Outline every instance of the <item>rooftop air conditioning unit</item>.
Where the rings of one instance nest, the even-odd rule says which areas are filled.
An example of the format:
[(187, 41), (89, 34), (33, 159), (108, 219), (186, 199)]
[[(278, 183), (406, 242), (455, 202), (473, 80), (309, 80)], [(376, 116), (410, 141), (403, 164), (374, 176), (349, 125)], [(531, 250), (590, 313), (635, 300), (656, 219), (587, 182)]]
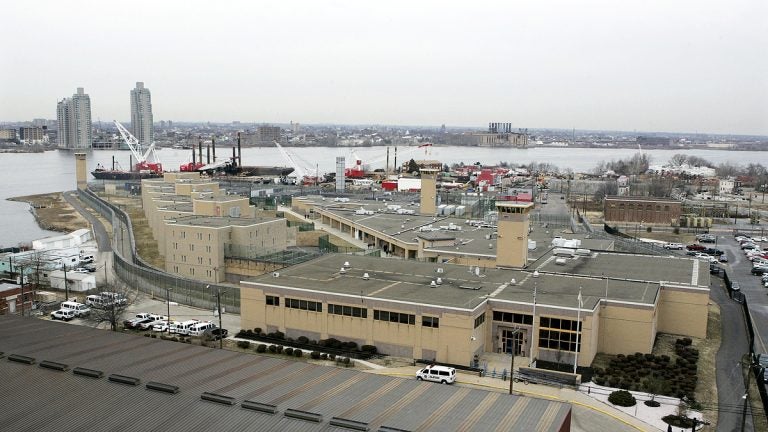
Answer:
[(442, 285), (443, 282), (441, 278), (438, 277), (436, 280), (436, 284), (438, 285)]
[(539, 272), (536, 270), (535, 270), (532, 276), (532, 277), (537, 278), (539, 277)]
[(346, 269), (343, 267), (342, 266), (339, 272), (339, 273), (344, 274), (346, 273)]
[(362, 278), (364, 279), (362, 280), (369, 280), (369, 275), (368, 273), (364, 273)]
[(437, 285), (436, 281), (432, 280), (434, 281), (431, 281), (430, 286), (431, 287), (437, 287)]
[(272, 275), (274, 278), (278, 278), (280, 275), (280, 273), (278, 272), (273, 272)]
[(350, 263), (347, 261), (344, 262), (344, 267), (348, 268), (350, 267)]

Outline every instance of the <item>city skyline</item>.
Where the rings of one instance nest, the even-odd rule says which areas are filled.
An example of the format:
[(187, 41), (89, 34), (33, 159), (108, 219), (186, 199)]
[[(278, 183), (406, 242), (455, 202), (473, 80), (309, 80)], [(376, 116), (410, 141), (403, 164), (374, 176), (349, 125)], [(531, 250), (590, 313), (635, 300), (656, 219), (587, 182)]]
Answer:
[[(83, 1), (65, 4), (43, 1), (9, 5), (9, 33), (16, 35), (7, 58), (14, 61), (0, 71), (5, 86), (0, 86), (0, 119), (7, 122), (56, 117), (52, 102), (75, 87), (88, 87), (94, 120), (128, 119), (131, 107), (125, 103), (125, 90), (138, 81), (149, 83), (154, 91), (154, 118), (178, 121), (327, 124), (361, 124), (483, 126), (493, 119), (511, 121), (514, 128), (540, 128), (768, 135), (768, 59), (759, 54), (768, 41), (764, 18), (768, 13), (768, 4), (754, 0), (725, 3), (685, 1), (673, 3), (655, 1), (640, 5), (622, 5), (598, 1), (575, 4), (559, 1), (514, 4), (487, 2), (454, 7), (436, 2), (373, 5), (343, 2), (269, 4), (227, 3), (226, 7), (202, 2), (152, 4), (123, 10)], [(58, 50), (42, 55), (28, 55), (28, 46), (44, 46), (55, 34)], [(87, 25), (59, 30), (76, 16)], [(84, 45), (89, 51), (87, 58), (78, 53)]]
[(154, 142), (154, 129), (151, 96), (150, 90), (144, 86), (144, 82), (137, 82), (135, 88), (131, 90), (130, 94), (131, 116), (131, 127), (132, 133), (138, 140), (141, 145), (149, 145)]

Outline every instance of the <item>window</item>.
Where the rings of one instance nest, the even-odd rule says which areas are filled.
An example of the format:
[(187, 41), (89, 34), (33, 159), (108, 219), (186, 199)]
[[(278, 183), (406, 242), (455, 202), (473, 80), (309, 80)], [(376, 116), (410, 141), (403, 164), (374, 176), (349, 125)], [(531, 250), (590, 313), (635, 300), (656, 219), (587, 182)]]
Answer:
[(493, 313), (493, 320), (511, 323), (527, 325), (532, 325), (533, 321), (532, 315), (527, 315), (507, 312), (495, 311)]
[(280, 298), (277, 296), (273, 296), (267, 295), (266, 298), (266, 304), (268, 305), (275, 306), (279, 306), (280, 304)]
[(423, 316), (422, 319), (422, 326), (425, 327), (438, 328), (439, 326), (439, 319), (440, 318), (436, 317)]
[(485, 319), (485, 314), (482, 314), (475, 318), (474, 323), (474, 328), (477, 328), (484, 323)]
[(415, 315), (388, 311), (374, 310), (374, 319), (376, 320), (385, 321), (402, 324), (415, 325)]
[(347, 306), (332, 304), (328, 304), (328, 313), (336, 315), (349, 316), (361, 318), (367, 318), (367, 309), (358, 307), (351, 306)]
[(317, 302), (305, 300), (293, 299), (286, 298), (285, 303), (285, 308), (291, 308), (295, 309), (306, 310), (316, 312), (322, 312), (322, 302)]
[(581, 326), (579, 322), (572, 320), (545, 317), (541, 317), (540, 321), (539, 340), (539, 346), (542, 348), (564, 351), (577, 352), (579, 342)]

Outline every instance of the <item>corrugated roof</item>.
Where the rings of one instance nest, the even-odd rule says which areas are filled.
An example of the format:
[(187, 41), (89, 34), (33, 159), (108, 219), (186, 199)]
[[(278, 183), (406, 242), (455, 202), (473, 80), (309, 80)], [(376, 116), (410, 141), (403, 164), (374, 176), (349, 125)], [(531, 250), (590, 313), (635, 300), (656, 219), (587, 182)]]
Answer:
[[(330, 424), (333, 417), (366, 423), (373, 432), (383, 425), (408, 430), (440, 431), (463, 430), (556, 431), (569, 417), (570, 405), (556, 402), (384, 376), (264, 356), (226, 351), (26, 317), (0, 316), (0, 405), (0, 422), (5, 430), (56, 430), (101, 431), (107, 430), (220, 431), (343, 431), (348, 429)], [(246, 400), (275, 406), (277, 413), (272, 414), (246, 409), (239, 405)], [(149, 380), (179, 387), (179, 393), (171, 394), (145, 388)], [(235, 404), (223, 404), (200, 399), (204, 391), (231, 398)], [(106, 377), (117, 374), (140, 379), (136, 386), (112, 382)], [(70, 370), (60, 371), (38, 367), (43, 359), (66, 364)], [(73, 374), (74, 367), (103, 371), (104, 377), (94, 378)], [(318, 418), (319, 422), (288, 417), (285, 410), (300, 410)], [(10, 354), (32, 357), (36, 362), (30, 365), (7, 360)]]

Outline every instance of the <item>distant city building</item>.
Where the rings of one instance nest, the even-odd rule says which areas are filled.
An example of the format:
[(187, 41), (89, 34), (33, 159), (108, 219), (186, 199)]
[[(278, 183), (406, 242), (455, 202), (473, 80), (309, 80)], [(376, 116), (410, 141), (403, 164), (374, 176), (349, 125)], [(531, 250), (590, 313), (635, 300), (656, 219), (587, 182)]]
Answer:
[(89, 95), (84, 93), (84, 89), (79, 87), (76, 93), (70, 98), (65, 98), (57, 103), (58, 141), (59, 148), (68, 149), (91, 149), (93, 139), (92, 132), (91, 107)]
[(17, 130), (15, 129), (0, 129), (0, 140), (15, 140), (17, 137)]
[(47, 133), (47, 127), (20, 127), (19, 130), (19, 136), (20, 140), (26, 144), (32, 145), (35, 144), (41, 144), (48, 141), (46, 131)]
[(137, 82), (135, 89), (131, 90), (131, 132), (138, 140), (140, 144), (147, 146), (154, 142), (154, 134), (153, 119), (151, 99), (151, 95), (149, 89), (145, 88), (143, 82)]
[(271, 143), (275, 141), (280, 141), (281, 134), (281, 130), (279, 127), (269, 126), (258, 126), (257, 131), (256, 138), (259, 143)]
[(448, 135), (446, 139), (447, 144), (489, 147), (513, 147), (524, 148), (528, 147), (529, 136), (526, 129), (518, 129), (518, 132), (512, 132), (512, 123), (504, 123), (490, 122), (487, 132), (480, 132)]
[(735, 185), (735, 181), (731, 177), (727, 179), (719, 179), (719, 195), (725, 195), (734, 193)]

